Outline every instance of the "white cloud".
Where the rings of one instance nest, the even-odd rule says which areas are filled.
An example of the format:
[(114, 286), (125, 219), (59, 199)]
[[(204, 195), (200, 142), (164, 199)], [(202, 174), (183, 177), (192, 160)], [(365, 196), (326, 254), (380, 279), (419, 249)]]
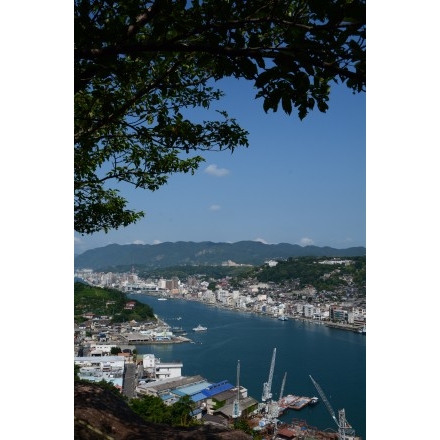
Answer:
[(152, 244), (155, 245), (157, 244), (161, 244), (162, 242), (162, 241), (155, 239), (157, 240), (153, 240)]
[(144, 241), (140, 240), (135, 240), (130, 244), (139, 244), (144, 245), (145, 243)]
[(217, 211), (221, 209), (222, 208), (218, 205), (214, 204), (210, 206), (209, 209), (209, 210), (213, 211)]
[(218, 168), (217, 165), (213, 164), (214, 165), (209, 165), (204, 171), (204, 172), (214, 176), (221, 177), (222, 177), (230, 173), (230, 171), (224, 168)]
[(302, 238), (301, 239), (299, 242), (300, 245), (303, 246), (313, 245), (314, 243), (315, 242), (311, 239), (306, 237)]
[(262, 238), (257, 238), (253, 241), (264, 243), (262, 244), (269, 244), (267, 241)]

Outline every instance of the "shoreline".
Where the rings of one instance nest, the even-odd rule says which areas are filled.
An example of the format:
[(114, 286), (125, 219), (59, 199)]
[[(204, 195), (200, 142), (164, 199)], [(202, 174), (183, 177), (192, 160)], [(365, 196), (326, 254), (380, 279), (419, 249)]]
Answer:
[[(253, 314), (260, 316), (265, 316), (274, 319), (278, 319), (278, 316), (274, 316), (266, 313), (261, 313), (251, 310), (242, 309), (218, 304), (209, 303), (192, 298), (190, 299), (184, 298), (164, 297), (163, 294), (145, 293), (138, 293), (131, 292), (126, 295), (142, 295), (159, 298), (164, 298), (167, 300), (178, 300), (198, 302), (207, 306), (220, 308), (220, 309)], [(298, 316), (286, 315), (287, 320), (294, 320), (301, 321), (304, 323), (319, 325), (325, 325), (325, 327), (348, 331), (363, 334), (358, 331), (362, 329), (363, 324), (353, 325), (352, 324), (336, 323), (330, 321), (316, 320)], [(166, 326), (168, 324), (161, 320)], [(159, 341), (161, 344), (163, 341)]]

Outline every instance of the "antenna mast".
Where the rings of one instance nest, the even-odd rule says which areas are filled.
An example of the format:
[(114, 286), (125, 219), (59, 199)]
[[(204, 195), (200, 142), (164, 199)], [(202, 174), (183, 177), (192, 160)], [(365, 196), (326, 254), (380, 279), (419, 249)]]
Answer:
[(233, 407), (232, 416), (233, 418), (237, 418), (241, 416), (240, 401), (240, 389), (239, 385), (240, 365), (240, 360), (238, 360), (237, 367), (237, 396), (233, 403)]

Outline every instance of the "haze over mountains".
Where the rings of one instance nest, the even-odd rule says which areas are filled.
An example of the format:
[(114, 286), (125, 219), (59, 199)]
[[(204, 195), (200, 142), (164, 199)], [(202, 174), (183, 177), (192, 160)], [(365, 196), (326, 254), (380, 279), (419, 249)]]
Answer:
[(184, 265), (220, 265), (229, 260), (239, 264), (262, 265), (266, 260), (285, 259), (291, 257), (302, 257), (306, 256), (319, 257), (345, 257), (366, 256), (366, 247), (352, 247), (344, 249), (337, 249), (329, 247), (305, 246), (294, 245), (286, 243), (274, 244), (266, 244), (256, 241), (242, 241), (234, 243), (194, 242), (181, 242), (168, 242), (151, 245), (143, 245), (133, 244), (123, 245), (113, 244), (103, 247), (90, 250), (74, 257), (74, 263), (75, 269), (87, 268), (95, 270), (120, 266), (133, 265), (142, 265), (146, 267), (157, 268)]

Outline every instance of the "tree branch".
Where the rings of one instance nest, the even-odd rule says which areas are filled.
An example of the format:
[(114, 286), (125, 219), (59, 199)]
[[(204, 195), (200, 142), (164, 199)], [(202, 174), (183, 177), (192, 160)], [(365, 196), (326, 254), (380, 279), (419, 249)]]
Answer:
[(74, 139), (76, 143), (81, 137), (85, 135), (89, 135), (121, 115), (124, 115), (127, 110), (141, 98), (152, 91), (154, 89), (159, 86), (162, 80), (172, 73), (176, 71), (181, 64), (181, 61), (177, 62), (152, 83), (145, 87), (141, 89), (134, 95), (123, 104), (114, 112), (106, 116), (99, 121), (99, 123), (91, 127), (85, 131), (81, 131), (74, 134)]

